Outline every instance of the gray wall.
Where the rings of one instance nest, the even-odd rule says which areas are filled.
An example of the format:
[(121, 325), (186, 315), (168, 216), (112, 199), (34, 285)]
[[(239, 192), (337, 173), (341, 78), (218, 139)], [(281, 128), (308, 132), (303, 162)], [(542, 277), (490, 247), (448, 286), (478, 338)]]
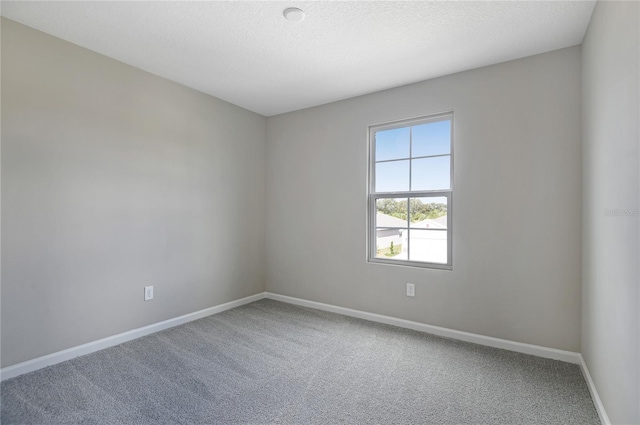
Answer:
[(640, 198), (640, 111), (639, 107), (640, 97), (640, 4), (636, 2), (597, 2), (583, 45), (583, 273), (582, 352), (610, 419), (615, 424), (640, 424), (640, 352), (639, 348), (640, 328), (639, 272)]
[[(266, 118), (2, 18), (2, 338), (2, 367), (94, 340), (264, 291), (264, 188)], [(155, 300), (143, 303), (143, 286), (155, 285)]]
[[(267, 126), (267, 291), (510, 340), (575, 351), (580, 350), (581, 248), (580, 46), (565, 49), (309, 109), (268, 118)], [(455, 111), (454, 161), (453, 272), (366, 263), (367, 126), (447, 110)], [(416, 298), (405, 297), (405, 282), (416, 283)]]

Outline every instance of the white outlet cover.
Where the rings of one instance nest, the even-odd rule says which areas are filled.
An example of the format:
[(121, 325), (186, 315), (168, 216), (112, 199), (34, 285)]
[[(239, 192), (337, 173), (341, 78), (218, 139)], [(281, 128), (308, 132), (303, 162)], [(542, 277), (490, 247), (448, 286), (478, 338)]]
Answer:
[(144, 299), (145, 301), (152, 300), (153, 298), (153, 286), (146, 286), (144, 289)]
[(415, 285), (411, 283), (407, 283), (406, 288), (406, 295), (410, 297), (416, 296), (415, 295)]

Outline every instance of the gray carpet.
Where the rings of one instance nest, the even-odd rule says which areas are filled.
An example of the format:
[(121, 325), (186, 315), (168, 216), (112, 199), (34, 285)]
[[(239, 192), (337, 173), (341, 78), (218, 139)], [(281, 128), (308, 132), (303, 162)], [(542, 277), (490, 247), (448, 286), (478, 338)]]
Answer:
[(430, 335), (269, 300), (257, 302), (6, 381), (1, 386), (1, 424), (409, 424), (599, 424), (597, 414), (578, 366)]

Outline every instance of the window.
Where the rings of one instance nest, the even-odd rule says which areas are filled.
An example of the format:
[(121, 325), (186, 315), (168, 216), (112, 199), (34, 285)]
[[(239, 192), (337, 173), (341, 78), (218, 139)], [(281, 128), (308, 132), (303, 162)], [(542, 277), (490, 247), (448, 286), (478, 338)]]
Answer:
[(453, 136), (453, 113), (439, 115), (369, 127), (369, 151), (370, 159), (369, 174), (368, 225), (369, 229), (368, 256), (370, 262), (444, 269), (452, 269), (452, 238)]

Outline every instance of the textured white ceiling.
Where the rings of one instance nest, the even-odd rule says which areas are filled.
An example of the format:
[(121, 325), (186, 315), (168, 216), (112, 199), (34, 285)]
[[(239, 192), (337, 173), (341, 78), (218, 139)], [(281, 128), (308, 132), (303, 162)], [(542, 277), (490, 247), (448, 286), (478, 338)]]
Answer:
[[(461, 2), (401, 1), (240, 1), (102, 2), (92, 1), (50, 2), (2, 1), (1, 12), (3, 16), (150, 72), (267, 116), (304, 108), (578, 44), (582, 42), (595, 1), (485, 1)], [(282, 16), (283, 9), (294, 6), (306, 10), (307, 16), (303, 22), (288, 22)]]

